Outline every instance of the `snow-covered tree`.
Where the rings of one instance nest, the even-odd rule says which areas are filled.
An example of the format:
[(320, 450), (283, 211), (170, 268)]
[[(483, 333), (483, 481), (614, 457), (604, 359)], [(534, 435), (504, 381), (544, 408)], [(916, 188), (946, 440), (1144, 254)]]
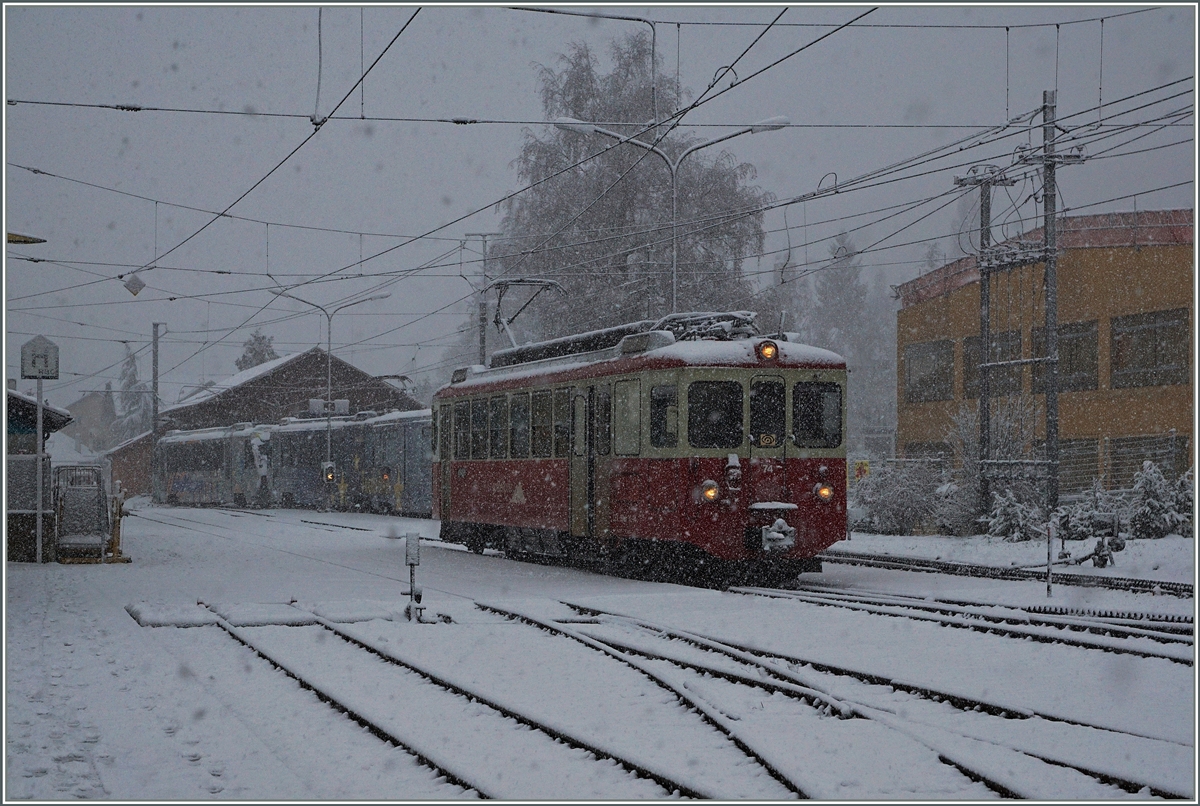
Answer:
[(137, 357), (128, 344), (125, 344), (126, 355), (121, 366), (119, 399), (122, 411), (113, 424), (114, 436), (118, 442), (130, 439), (149, 430), (151, 426), (153, 407), (150, 384), (139, 380)]
[[(522, 151), (513, 164), (522, 183), (531, 184), (568, 170), (504, 203), (503, 237), (489, 242), (495, 272), (555, 279), (565, 287), (567, 296), (546, 294), (521, 316), (520, 329), (525, 339), (547, 338), (664, 315), (670, 311), (672, 274), (672, 204), (670, 171), (662, 158), (642, 148), (601, 136), (541, 127), (525, 130)], [(741, 270), (747, 256), (761, 251), (765, 240), (761, 207), (773, 197), (753, 185), (755, 169), (718, 145), (689, 155), (677, 171), (678, 310), (724, 310), (748, 296), (751, 290)], [(670, 81), (651, 82), (651, 39), (644, 31), (616, 38), (610, 45), (611, 69), (605, 72), (586, 44), (571, 43), (555, 67), (541, 66), (539, 80), (545, 119), (574, 118), (657, 146), (673, 159), (702, 138), (660, 125), (638, 134), (655, 115), (655, 100), (660, 121), (681, 104)]]
[(237, 359), (236, 364), (239, 371), (243, 371), (280, 357), (273, 348), (273, 337), (267, 336), (262, 333), (260, 328), (256, 328), (243, 345), (244, 350), (242, 355)]
[(835, 351), (845, 357), (850, 371), (848, 383), (848, 430), (851, 452), (863, 452), (862, 437), (870, 429), (890, 429), (895, 425), (896, 351), (896, 305), (882, 275), (876, 272), (868, 281), (862, 277), (861, 259), (849, 234), (841, 233), (829, 245), (829, 263), (813, 272), (811, 313), (805, 323), (805, 338), (813, 344)]
[(1148, 460), (1143, 462), (1142, 469), (1135, 473), (1132, 494), (1130, 524), (1133, 536), (1142, 539), (1157, 539), (1172, 533), (1177, 525), (1175, 514), (1175, 491), (1154, 462)]
[[(955, 458), (955, 467), (952, 475), (955, 485), (940, 498), (936, 520), (941, 530), (958, 535), (973, 533), (977, 517), (987, 513), (980, 507), (979, 496), (981, 466), (979, 451), (979, 423), (977, 406), (962, 403), (952, 416), (944, 438), (950, 445)], [(1033, 400), (1024, 396), (1008, 396), (991, 400), (989, 409), (991, 454), (994, 459), (1028, 458), (1032, 448), (1036, 415)], [(1028, 503), (1036, 501), (1037, 489), (1027, 478), (997, 478), (990, 484), (994, 492), (1011, 491), (1017, 500)]]
[(1033, 504), (1021, 501), (1011, 489), (1006, 489), (1001, 493), (993, 493), (993, 504), (989, 520), (988, 535), (994, 537), (998, 537), (1011, 542), (1026, 541), (1044, 537), (1046, 520), (1040, 508)]
[(1176, 514), (1177, 526), (1175, 532), (1184, 537), (1191, 538), (1194, 534), (1194, 478), (1193, 469), (1189, 468), (1176, 482), (1174, 493), (1174, 504), (1173, 508)]
[(939, 468), (935, 463), (909, 461), (883, 464), (857, 483), (853, 491), (854, 503), (867, 511), (866, 522), (861, 526), (881, 534), (910, 534), (920, 525), (928, 521), (935, 511), (937, 489), (943, 482)]

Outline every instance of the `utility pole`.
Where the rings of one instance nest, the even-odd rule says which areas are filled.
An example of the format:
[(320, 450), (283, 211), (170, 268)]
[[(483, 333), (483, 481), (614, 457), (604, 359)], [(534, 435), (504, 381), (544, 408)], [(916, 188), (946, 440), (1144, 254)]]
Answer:
[(165, 324), (156, 322), (153, 325), (152, 350), (152, 392), (151, 455), (151, 488), (152, 494), (159, 475), (157, 447), (157, 441), (159, 437), (159, 328)]
[(1046, 256), (1044, 274), (1046, 349), (1045, 395), (1046, 405), (1046, 459), (1049, 470), (1046, 483), (1046, 512), (1048, 516), (1058, 506), (1058, 471), (1059, 455), (1058, 432), (1058, 369), (1057, 290), (1056, 176), (1055, 140), (1056, 136), (1056, 90), (1044, 90), (1043, 95), (1044, 186), (1043, 190), (1044, 244)]
[(979, 456), (980, 460), (979, 489), (979, 515), (986, 514), (989, 509), (990, 496), (989, 481), (983, 462), (990, 459), (990, 405), (989, 362), (991, 358), (990, 340), (990, 264), (988, 251), (991, 247), (991, 190), (993, 186), (1013, 186), (1017, 180), (1003, 175), (997, 166), (991, 165), (973, 166), (965, 177), (954, 177), (955, 186), (978, 186), (980, 190), (980, 243), (978, 265), (980, 285), (980, 345), (979, 390)]
[(479, 233), (465, 233), (466, 237), (480, 237), (482, 242), (482, 261), (481, 272), (482, 280), (480, 287), (478, 306), (478, 364), (486, 366), (486, 337), (487, 311), (486, 290), (488, 283), (487, 267), (488, 257), (488, 251), (487, 238), (495, 236), (501, 236), (503, 232), (481, 232)]

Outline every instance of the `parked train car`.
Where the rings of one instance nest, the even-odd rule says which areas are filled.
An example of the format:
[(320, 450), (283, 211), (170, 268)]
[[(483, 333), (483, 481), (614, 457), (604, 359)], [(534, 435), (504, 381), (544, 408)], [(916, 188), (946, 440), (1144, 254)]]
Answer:
[[(287, 418), (278, 425), (239, 424), (235, 426), (170, 432), (157, 445), (159, 471), (154, 482), (155, 500), (169, 504), (302, 507), (393, 512), (416, 517), (431, 516), (430, 476), (431, 464), (430, 410), (377, 414), (371, 411), (331, 418)], [(327, 429), (333, 466), (332, 479), (324, 478)]]
[(394, 412), (378, 416), (368, 421), (365, 466), (370, 471), (364, 474), (361, 483), (366, 507), (373, 511), (429, 517), (432, 505), (430, 475), (433, 454), (431, 436), (431, 412), (427, 409), (418, 411)]
[(790, 336), (757, 337), (751, 312), (687, 314), (496, 352), (490, 368), (462, 368), (435, 395), (434, 517), (441, 518), (442, 537), (480, 552), (491, 545), (518, 557), (620, 560), (631, 564), (761, 579), (821, 568), (816, 554), (846, 536), (845, 360), (834, 353), (792, 341)]
[(229, 504), (244, 506), (253, 503), (264, 505), (270, 501), (270, 428), (249, 423), (240, 423), (232, 426), (185, 431), (172, 431), (160, 439), (156, 446), (158, 474), (153, 481), (155, 499), (171, 504), (212, 505)]

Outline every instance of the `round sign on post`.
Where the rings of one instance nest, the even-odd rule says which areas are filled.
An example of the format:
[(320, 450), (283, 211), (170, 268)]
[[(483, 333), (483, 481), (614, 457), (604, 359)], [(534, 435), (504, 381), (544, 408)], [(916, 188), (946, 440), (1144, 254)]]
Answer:
[(44, 450), (43, 437), (43, 395), (42, 380), (56, 380), (59, 376), (59, 347), (47, 338), (39, 335), (22, 345), (21, 354), (21, 373), (23, 379), (37, 379), (36, 396), (36, 479), (37, 495), (36, 520), (36, 562), (41, 564), (43, 552), (43, 525), (44, 479), (43, 456)]

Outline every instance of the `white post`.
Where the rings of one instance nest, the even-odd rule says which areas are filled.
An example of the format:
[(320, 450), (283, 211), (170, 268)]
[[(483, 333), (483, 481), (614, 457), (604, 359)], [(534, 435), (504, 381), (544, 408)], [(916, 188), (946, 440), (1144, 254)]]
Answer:
[(37, 431), (36, 440), (36, 484), (37, 488), (36, 531), (36, 561), (39, 565), (43, 560), (43, 488), (44, 484), (43, 463), (43, 379), (38, 378), (36, 384), (37, 411), (36, 416), (36, 427)]

